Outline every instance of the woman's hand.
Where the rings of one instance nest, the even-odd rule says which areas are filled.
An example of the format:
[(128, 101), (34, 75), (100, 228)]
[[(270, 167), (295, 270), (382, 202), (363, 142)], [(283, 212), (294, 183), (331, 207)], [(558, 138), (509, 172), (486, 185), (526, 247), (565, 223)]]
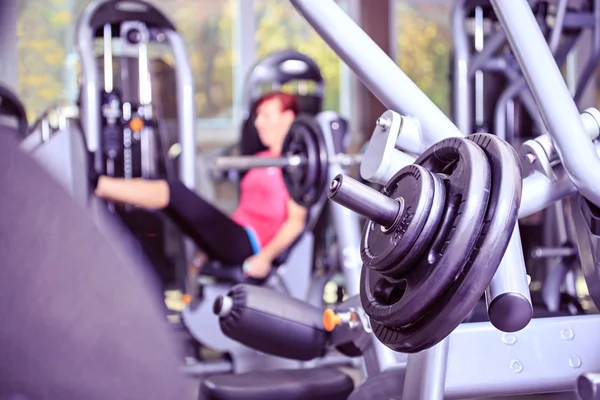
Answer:
[(257, 279), (263, 279), (268, 275), (272, 268), (272, 259), (261, 252), (246, 259), (244, 263), (244, 275)]

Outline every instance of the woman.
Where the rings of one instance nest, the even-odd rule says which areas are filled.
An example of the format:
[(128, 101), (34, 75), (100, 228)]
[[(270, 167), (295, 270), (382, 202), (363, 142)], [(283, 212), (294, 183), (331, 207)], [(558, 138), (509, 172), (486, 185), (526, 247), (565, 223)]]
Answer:
[[(282, 252), (289, 247), (304, 229), (307, 211), (292, 200), (286, 188), (279, 168), (263, 168), (250, 170), (241, 181), (240, 204), (230, 218), (201, 197), (191, 191), (179, 181), (128, 179), (99, 176), (94, 193), (98, 196), (111, 201), (135, 205), (148, 209), (163, 209), (185, 233), (193, 239), (207, 256), (225, 264), (244, 265), (244, 274), (256, 279), (264, 278), (270, 272), (273, 260)], [(260, 98), (256, 103), (256, 115), (255, 124), (260, 140), (268, 149), (256, 156), (280, 156), (284, 139), (298, 112), (297, 99), (292, 95), (279, 92), (272, 92)]]

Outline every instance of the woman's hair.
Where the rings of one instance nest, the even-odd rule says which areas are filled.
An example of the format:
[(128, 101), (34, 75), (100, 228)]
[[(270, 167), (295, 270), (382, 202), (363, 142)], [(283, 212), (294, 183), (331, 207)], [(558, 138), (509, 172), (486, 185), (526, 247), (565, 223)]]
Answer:
[(298, 101), (296, 96), (292, 94), (277, 91), (275, 92), (270, 92), (264, 95), (258, 99), (255, 103), (255, 110), (263, 103), (270, 100), (277, 99), (280, 103), (282, 107), (282, 111), (292, 111), (296, 115), (300, 112), (299, 107)]

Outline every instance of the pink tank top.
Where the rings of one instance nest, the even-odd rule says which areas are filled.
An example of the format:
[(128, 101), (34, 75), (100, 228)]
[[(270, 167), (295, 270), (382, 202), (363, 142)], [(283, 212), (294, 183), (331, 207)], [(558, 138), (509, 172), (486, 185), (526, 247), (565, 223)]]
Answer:
[[(237, 223), (254, 232), (261, 248), (272, 240), (287, 218), (287, 203), (290, 196), (285, 185), (280, 168), (257, 168), (247, 172), (241, 183), (241, 193), (239, 206), (230, 217)], [(257, 153), (257, 157), (266, 157), (273, 156), (269, 151)]]

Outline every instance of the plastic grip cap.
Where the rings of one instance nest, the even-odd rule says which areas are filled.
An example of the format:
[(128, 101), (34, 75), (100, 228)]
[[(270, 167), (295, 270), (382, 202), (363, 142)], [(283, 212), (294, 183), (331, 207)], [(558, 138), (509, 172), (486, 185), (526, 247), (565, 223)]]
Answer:
[(342, 321), (341, 317), (336, 314), (335, 313), (332, 309), (326, 309), (323, 314), (322, 320), (324, 329), (328, 332), (332, 332), (336, 326), (341, 324), (343, 322)]

